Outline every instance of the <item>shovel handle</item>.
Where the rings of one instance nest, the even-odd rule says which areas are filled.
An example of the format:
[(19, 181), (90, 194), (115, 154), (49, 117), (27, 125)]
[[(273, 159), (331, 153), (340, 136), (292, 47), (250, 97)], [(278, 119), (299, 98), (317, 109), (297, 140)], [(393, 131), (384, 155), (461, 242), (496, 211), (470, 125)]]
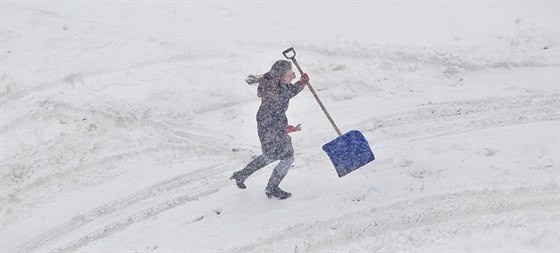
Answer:
[[(328, 119), (331, 124), (339, 136), (343, 135), (336, 125), (332, 118), (319, 98), (317, 94), (310, 83), (307, 84), (307, 85), (318, 103)], [(292, 60), (292, 61), (297, 68), (300, 74), (303, 75), (304, 73), (300, 66), (295, 58), (296, 53), (292, 46), (290, 47), (282, 52), (282, 53), (287, 59)], [(289, 53), (292, 52), (294, 56), (288, 56), (288, 52)]]

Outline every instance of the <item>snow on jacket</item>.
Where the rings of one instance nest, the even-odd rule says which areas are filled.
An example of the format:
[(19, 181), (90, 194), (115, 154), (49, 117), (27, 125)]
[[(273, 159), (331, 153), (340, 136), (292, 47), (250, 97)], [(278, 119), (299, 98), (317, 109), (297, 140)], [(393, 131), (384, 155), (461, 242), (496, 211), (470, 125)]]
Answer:
[(294, 84), (282, 84), (278, 78), (261, 78), (258, 87), (258, 95), (261, 99), (261, 104), (257, 113), (256, 117), (258, 133), (263, 153), (268, 157), (275, 160), (284, 160), (290, 158), (294, 152), (290, 136), (284, 131), (288, 123), (286, 114), (289, 104), (289, 100), (303, 90), (303, 86), (298, 82)]

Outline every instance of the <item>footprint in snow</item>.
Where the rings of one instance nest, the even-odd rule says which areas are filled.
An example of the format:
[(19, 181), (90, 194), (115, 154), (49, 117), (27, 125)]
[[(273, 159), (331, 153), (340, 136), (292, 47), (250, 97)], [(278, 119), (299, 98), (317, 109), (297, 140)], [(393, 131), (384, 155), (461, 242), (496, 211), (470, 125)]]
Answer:
[(147, 245), (146, 250), (151, 251), (157, 250), (159, 247), (160, 246), (154, 245), (152, 246), (148, 246)]
[(476, 151), (476, 153), (480, 155), (483, 155), (489, 157), (494, 156), (497, 152), (497, 150), (492, 148), (483, 148)]
[(427, 175), (431, 175), (432, 173), (428, 171), (424, 170), (418, 170), (420, 171), (415, 171), (410, 174), (412, 177), (420, 179), (424, 179), (426, 176)]
[(413, 161), (406, 159), (402, 159), (404, 160), (398, 160), (394, 162), (394, 165), (400, 167), (408, 167), (413, 164)]

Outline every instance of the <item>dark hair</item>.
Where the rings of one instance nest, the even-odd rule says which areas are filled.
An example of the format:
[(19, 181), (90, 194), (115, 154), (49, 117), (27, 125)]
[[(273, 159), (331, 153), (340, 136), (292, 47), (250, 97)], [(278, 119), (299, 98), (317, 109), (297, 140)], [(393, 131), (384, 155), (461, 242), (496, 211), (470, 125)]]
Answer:
[(291, 62), (284, 60), (279, 60), (274, 63), (269, 72), (266, 73), (262, 75), (248, 75), (245, 81), (250, 85), (256, 84), (261, 82), (263, 80), (268, 80), (279, 79), (292, 68), (292, 66)]
[(273, 65), (270, 70), (270, 71), (263, 75), (264, 78), (268, 80), (274, 79), (278, 79), (280, 78), (292, 68), (292, 63), (286, 60), (277, 60)]

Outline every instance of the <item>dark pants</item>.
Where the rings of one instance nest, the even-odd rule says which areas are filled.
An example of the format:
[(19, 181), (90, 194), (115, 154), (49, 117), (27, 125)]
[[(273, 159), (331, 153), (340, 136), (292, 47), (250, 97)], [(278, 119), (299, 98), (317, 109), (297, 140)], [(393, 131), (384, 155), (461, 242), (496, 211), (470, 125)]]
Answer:
[[(287, 174), (291, 166), (295, 160), (294, 155), (285, 160), (281, 160), (275, 168), (269, 180), (267, 188), (276, 188)], [(237, 172), (240, 176), (243, 181), (251, 175), (260, 169), (276, 161), (267, 157), (266, 155), (262, 154), (257, 157), (248, 164), (245, 168), (238, 172)]]

